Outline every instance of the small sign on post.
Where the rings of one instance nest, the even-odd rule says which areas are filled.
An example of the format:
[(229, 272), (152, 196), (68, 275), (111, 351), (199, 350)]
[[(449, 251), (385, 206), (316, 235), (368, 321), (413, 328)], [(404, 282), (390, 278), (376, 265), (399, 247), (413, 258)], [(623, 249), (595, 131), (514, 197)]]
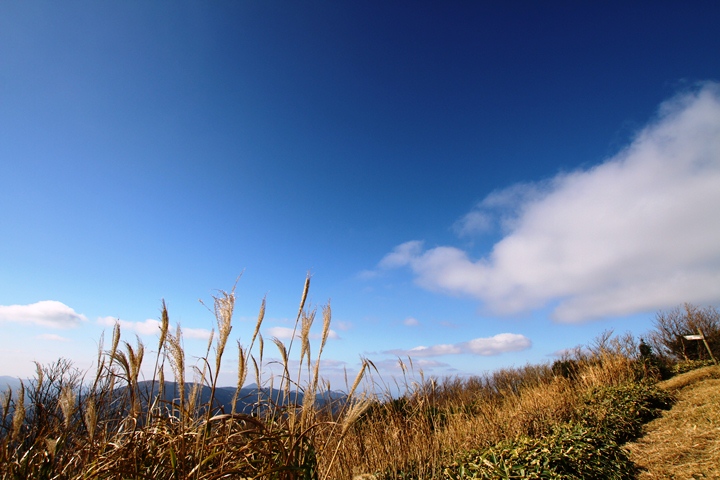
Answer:
[(702, 340), (711, 358), (715, 365), (718, 365), (718, 362), (713, 355), (711, 350), (707, 342), (701, 329), (698, 328), (698, 333), (700, 334), (694, 335), (684, 335), (683, 337), (687, 340)]

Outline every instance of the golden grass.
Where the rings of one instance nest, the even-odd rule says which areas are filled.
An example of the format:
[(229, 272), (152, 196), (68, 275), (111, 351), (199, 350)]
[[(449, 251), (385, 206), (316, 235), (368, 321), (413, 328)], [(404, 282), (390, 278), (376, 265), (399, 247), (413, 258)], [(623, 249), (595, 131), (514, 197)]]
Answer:
[(577, 359), (582, 376), (574, 380), (554, 375), (548, 366), (528, 366), (523, 368), (501, 370), (485, 378), (430, 380), (423, 383), (407, 381), (408, 389), (401, 398), (382, 402), (369, 410), (370, 414), (352, 426), (351, 431), (344, 440), (333, 478), (357, 478), (362, 475), (374, 474), (379, 478), (420, 478), (438, 478), (444, 467), (462, 452), (483, 448), (524, 435), (540, 436), (552, 430), (553, 426), (573, 419), (586, 393), (596, 387), (620, 384), (632, 380), (637, 373), (634, 362), (616, 351), (604, 350), (596, 355)]
[(680, 390), (689, 385), (694, 385), (706, 379), (715, 379), (720, 378), (720, 367), (714, 366), (703, 367), (683, 374), (678, 375), (670, 379), (658, 383), (658, 386), (672, 392)]
[(628, 445), (632, 460), (641, 467), (642, 471), (638, 478), (642, 480), (659, 479), (683, 479), (720, 478), (720, 367), (715, 366), (700, 369), (683, 374), (658, 384), (664, 388), (674, 392), (677, 397), (676, 405), (661, 417), (646, 425), (646, 435), (637, 441)]
[[(293, 336), (287, 345), (278, 338), (271, 339), (281, 359), (282, 373), (277, 377), (264, 378), (264, 340), (260, 332), (266, 307), (264, 298), (249, 345), (238, 344), (237, 387), (229, 411), (221, 411), (215, 401), (218, 375), (231, 331), (235, 297), (234, 289), (215, 296), (212, 310), (218, 324), (192, 384), (185, 379), (186, 361), (181, 327), (169, 332), (169, 314), (163, 301), (158, 346), (154, 366), (151, 394), (141, 388), (139, 377), (146, 350), (138, 338), (134, 345), (121, 339), (120, 326), (115, 326), (110, 350), (104, 351), (101, 338), (96, 376), (83, 388), (81, 374), (62, 361), (55, 366), (39, 367), (35, 382), (1, 398), (0, 449), (0, 478), (94, 478), (215, 479), (228, 478), (337, 480), (357, 478), (442, 478), (443, 469), (460, 454), (524, 436), (541, 437), (559, 424), (575, 420), (587, 394), (596, 388), (626, 384), (647, 373), (632, 354), (637, 348), (632, 339), (604, 336), (587, 352), (578, 351), (563, 361), (572, 368), (559, 373), (549, 365), (530, 365), (472, 378), (425, 378), (422, 371), (415, 372), (411, 359), (399, 360), (403, 375), (399, 395), (373, 393), (378, 383), (371, 376), (378, 371), (370, 360), (362, 358), (362, 367), (348, 389), (347, 399), (329, 408), (314, 401), (326, 383), (320, 378), (322, 354), (329, 335), (332, 313), (329, 304), (322, 309), (322, 330), (319, 343), (311, 346), (310, 333), (317, 311), (305, 306), (310, 282), (307, 276), (302, 293)], [(239, 413), (235, 408), (249, 369), (254, 369), (256, 384), (280, 390), (280, 398), (259, 398), (254, 413)], [(716, 370), (702, 370), (663, 384), (686, 395), (699, 379), (720, 378)], [(177, 397), (169, 400), (163, 396), (166, 362), (174, 374)], [(711, 441), (711, 434), (718, 435), (716, 422), (714, 428), (697, 436), (706, 452), (718, 456), (718, 444)], [(208, 402), (200, 404), (201, 386), (211, 389)], [(710, 419), (712, 414), (697, 405), (697, 414)], [(32, 401), (26, 413), (23, 395)], [(290, 364), (299, 366), (291, 373)]]

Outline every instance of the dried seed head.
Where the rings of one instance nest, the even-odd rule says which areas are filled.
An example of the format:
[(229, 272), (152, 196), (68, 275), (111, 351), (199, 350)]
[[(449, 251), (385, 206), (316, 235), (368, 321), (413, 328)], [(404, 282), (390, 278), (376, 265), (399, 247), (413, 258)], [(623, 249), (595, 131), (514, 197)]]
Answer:
[(113, 329), (113, 337), (112, 344), (110, 352), (110, 358), (114, 357), (115, 353), (116, 352), (119, 345), (120, 338), (121, 334), (119, 321), (116, 321), (116, 322)]
[(216, 375), (220, 368), (221, 359), (232, 328), (232, 319), (236, 297), (234, 293), (235, 289), (233, 286), (233, 290), (229, 293), (224, 291), (220, 291), (220, 296), (214, 297), (214, 314), (216, 318), (218, 329), (218, 336), (216, 348)]
[(309, 289), (310, 283), (310, 275), (308, 272), (305, 282), (298, 313), (298, 317), (299, 319), (301, 315), (306, 301)]
[(86, 427), (91, 441), (93, 441), (95, 433), (97, 422), (97, 418), (96, 405), (93, 397), (89, 397), (86, 402), (84, 417)]
[(76, 396), (71, 386), (67, 385), (62, 388), (58, 401), (60, 405), (61, 410), (64, 418), (65, 428), (69, 429), (73, 414), (75, 410), (75, 406)]
[(281, 340), (276, 337), (272, 337), (272, 342), (277, 346), (283, 362), (284, 367), (287, 369), (288, 363), (288, 353), (287, 349)]
[(9, 412), (12, 395), (12, 391), (9, 385), (7, 389), (2, 395), (2, 401), (0, 402), (2, 405), (2, 416), (3, 422)]
[(331, 318), (331, 310), (330, 301), (328, 301), (327, 305), (324, 306), (322, 310), (323, 314), (323, 329), (321, 337), (321, 351), (324, 346), (326, 342), (329, 335), (330, 330)]
[(365, 372), (368, 367), (368, 360), (363, 358), (361, 368), (358, 373), (351, 388), (350, 389), (348, 394), (348, 398), (351, 398), (359, 385), (361, 381), (364, 376)]
[(258, 364), (254, 356), (250, 357), (253, 363), (256, 381), (256, 384), (259, 388), (261, 384), (260, 371)]
[(239, 340), (237, 341), (238, 351), (238, 369), (237, 384), (235, 393), (232, 399), (231, 408), (231, 412), (232, 414), (236, 413), (236, 406), (239, 395), (242, 388), (244, 384), (247, 374), (247, 360), (245, 352)]
[(251, 348), (253, 344), (258, 335), (262, 322), (263, 322), (266, 308), (266, 298), (263, 298), (259, 312), (258, 317), (253, 335), (251, 340), (250, 347)]
[(259, 345), (259, 357), (260, 363), (262, 363), (264, 350), (264, 340), (262, 335), (261, 333), (258, 337)]
[(37, 379), (36, 388), (36, 392), (40, 392), (42, 387), (42, 385), (44, 378), (44, 372), (40, 363), (36, 361), (35, 360), (36, 370), (36, 375)]
[(15, 406), (12, 423), (12, 439), (15, 440), (18, 438), (21, 429), (24, 422), (25, 416), (25, 412), (24, 399), (25, 389), (24, 385), (22, 381), (20, 381), (20, 388), (18, 391), (18, 399)]
[(99, 381), (104, 368), (104, 359), (103, 355), (104, 351), (104, 330), (100, 336), (98, 344), (97, 368), (95, 381), (95, 385)]
[(365, 397), (354, 403), (348, 412), (347, 412), (342, 421), (341, 436), (344, 436), (348, 430), (373, 403), (373, 401), (371, 398)]
[(166, 304), (164, 298), (162, 301), (161, 319), (160, 332), (159, 344), (158, 351), (160, 351), (165, 343), (167, 336), (169, 328), (169, 316)]
[(178, 386), (178, 392), (180, 397), (181, 409), (184, 408), (185, 394), (185, 356), (182, 344), (182, 331), (180, 325), (177, 325), (175, 335), (169, 333), (167, 340), (169, 346), (170, 356), (170, 365), (175, 377), (175, 381)]
[(164, 397), (165, 380), (164, 371), (164, 366), (160, 365), (158, 372), (159, 385), (158, 396), (161, 399), (165, 398)]
[(305, 311), (303, 312), (301, 322), (301, 345), (300, 362), (301, 364), (306, 355), (308, 356), (308, 361), (309, 363), (310, 347), (310, 331), (317, 311), (313, 310), (309, 312)]
[(188, 408), (192, 411), (196, 406), (198, 401), (199, 395), (202, 385), (201, 381), (193, 381), (188, 400)]
[(238, 368), (237, 389), (240, 390), (244, 385), (247, 374), (247, 361), (246, 354), (239, 340), (237, 341), (238, 349)]
[(139, 336), (136, 335), (137, 343), (136, 349), (133, 349), (131, 345), (127, 342), (125, 342), (127, 352), (127, 356), (130, 369), (130, 379), (133, 384), (137, 383), (144, 354), (144, 345)]

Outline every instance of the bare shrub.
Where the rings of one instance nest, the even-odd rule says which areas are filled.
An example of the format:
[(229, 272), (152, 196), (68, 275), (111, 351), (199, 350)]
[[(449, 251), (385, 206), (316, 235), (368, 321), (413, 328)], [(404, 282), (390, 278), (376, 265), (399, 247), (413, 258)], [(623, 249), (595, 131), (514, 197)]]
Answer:
[(658, 353), (666, 355), (674, 359), (683, 361), (692, 360), (711, 360), (703, 341), (685, 340), (684, 335), (697, 335), (701, 330), (713, 354), (717, 358), (720, 353), (720, 311), (714, 307), (700, 307), (689, 304), (669, 310), (658, 312), (655, 319), (654, 328), (649, 337), (649, 341)]

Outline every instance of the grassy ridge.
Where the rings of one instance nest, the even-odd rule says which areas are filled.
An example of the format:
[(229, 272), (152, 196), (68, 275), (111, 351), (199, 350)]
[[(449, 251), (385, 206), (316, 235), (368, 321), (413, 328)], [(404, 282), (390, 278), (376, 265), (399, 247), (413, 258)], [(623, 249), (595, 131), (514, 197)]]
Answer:
[[(310, 332), (317, 311), (304, 308), (310, 282), (306, 280), (296, 320), (297, 337), (287, 345), (275, 338), (270, 342), (283, 360), (281, 377), (262, 378), (266, 344), (259, 332), (264, 316), (264, 301), (249, 346), (238, 345), (238, 378), (236, 392), (229, 409), (219, 408), (217, 377), (232, 327), (235, 292), (220, 292), (214, 303), (218, 334), (211, 340), (193, 382), (186, 382), (182, 330), (170, 331), (168, 311), (163, 304), (161, 327), (150, 390), (138, 376), (145, 359), (145, 348), (139, 339), (134, 343), (122, 341), (119, 326), (115, 328), (109, 349), (99, 348), (96, 373), (89, 382), (65, 360), (50, 366), (38, 366), (36, 379), (13, 395), (5, 393), (0, 406), (0, 478), (80, 479), (87, 478), (219, 479), (226, 478), (308, 479), (397, 478), (633, 478), (634, 468), (621, 444), (639, 434), (641, 425), (669, 405), (671, 398), (653, 386), (657, 372), (652, 360), (638, 353), (638, 345), (632, 337), (601, 337), (595, 344), (551, 365), (529, 365), (521, 368), (501, 370), (482, 377), (434, 379), (414, 371), (411, 359), (400, 363), (406, 376), (401, 380), (404, 390), (400, 397), (363, 392), (361, 383), (378, 373), (367, 359), (341, 403), (328, 407), (315, 401), (325, 388), (319, 374), (321, 359), (331, 320), (330, 306), (322, 309), (323, 332), (315, 355), (311, 355)], [(258, 397), (253, 414), (239, 412), (241, 388), (253, 375), (257, 384), (278, 390), (279, 398)], [(172, 371), (178, 392), (170, 402), (165, 399), (165, 371)], [(290, 372), (291, 359), (300, 364), (299, 370)], [(201, 395), (203, 385), (210, 393)]]

